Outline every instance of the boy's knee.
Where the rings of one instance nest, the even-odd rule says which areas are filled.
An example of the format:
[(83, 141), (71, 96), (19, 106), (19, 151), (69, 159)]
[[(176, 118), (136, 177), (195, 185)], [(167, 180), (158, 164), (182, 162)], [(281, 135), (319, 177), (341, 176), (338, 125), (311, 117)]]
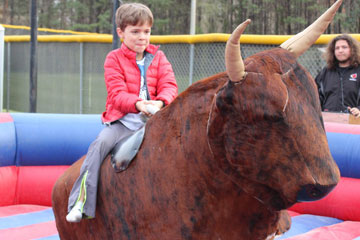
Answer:
[(116, 135), (111, 131), (106, 131), (108, 132), (103, 132), (98, 136), (97, 141), (102, 145), (106, 147), (110, 147), (110, 148), (115, 144), (116, 140)]

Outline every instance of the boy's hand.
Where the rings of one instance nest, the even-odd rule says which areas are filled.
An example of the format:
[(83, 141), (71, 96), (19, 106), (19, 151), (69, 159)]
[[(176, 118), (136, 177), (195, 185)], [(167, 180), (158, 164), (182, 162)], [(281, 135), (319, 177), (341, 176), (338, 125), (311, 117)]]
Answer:
[(164, 107), (164, 102), (160, 100), (151, 100), (147, 102), (150, 104), (151, 104), (160, 109), (163, 107)]
[(143, 113), (144, 114), (149, 117), (153, 115), (152, 114), (146, 106), (147, 105), (151, 105), (155, 107), (155, 109), (159, 109), (158, 110), (162, 108), (164, 104), (163, 101), (153, 100), (144, 100), (136, 102), (135, 106), (138, 111)]
[(147, 111), (146, 106), (148, 103), (148, 101), (144, 100), (140, 101), (137, 101), (135, 105), (136, 109), (140, 112), (141, 112), (147, 116), (151, 116), (151, 114)]

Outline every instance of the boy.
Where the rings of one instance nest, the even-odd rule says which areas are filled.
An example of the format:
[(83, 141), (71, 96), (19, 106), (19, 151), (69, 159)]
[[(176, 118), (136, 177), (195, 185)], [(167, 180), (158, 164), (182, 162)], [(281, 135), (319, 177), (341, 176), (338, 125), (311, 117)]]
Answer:
[(174, 100), (177, 94), (177, 86), (172, 67), (162, 51), (158, 50), (159, 47), (149, 43), (151, 30), (153, 22), (153, 16), (149, 8), (142, 4), (134, 3), (120, 5), (116, 13), (117, 33), (123, 42), (120, 48), (112, 51), (107, 55), (104, 65), (105, 72), (104, 76), (108, 94), (106, 104), (106, 109), (102, 116), (102, 121), (106, 126), (90, 146), (80, 171), (80, 176), (76, 181), (69, 196), (67, 222), (79, 222), (84, 217), (91, 218), (95, 217), (97, 187), (101, 163), (116, 144), (122, 139), (140, 128), (144, 125), (141, 115), (151, 116), (146, 107), (148, 103), (160, 109)]

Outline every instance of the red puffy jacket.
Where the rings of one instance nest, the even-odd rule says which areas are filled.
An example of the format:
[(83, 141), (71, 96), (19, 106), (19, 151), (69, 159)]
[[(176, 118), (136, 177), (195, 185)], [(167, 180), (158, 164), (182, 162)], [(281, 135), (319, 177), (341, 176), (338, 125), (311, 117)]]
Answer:
[[(136, 53), (128, 48), (122, 43), (121, 48), (111, 51), (107, 56), (105, 60), (104, 67), (105, 72), (104, 74), (106, 87), (108, 94), (106, 102), (106, 109), (102, 116), (102, 122), (112, 122), (118, 120), (128, 113), (139, 113), (135, 107), (136, 102), (140, 100), (139, 95), (141, 74), (136, 62)], [(151, 44), (147, 47), (145, 57), (153, 60), (150, 62), (145, 59), (146, 80), (149, 94), (151, 100), (163, 100), (167, 106), (177, 96), (178, 90), (173, 70), (171, 65), (162, 51), (158, 50), (159, 46), (155, 46)]]

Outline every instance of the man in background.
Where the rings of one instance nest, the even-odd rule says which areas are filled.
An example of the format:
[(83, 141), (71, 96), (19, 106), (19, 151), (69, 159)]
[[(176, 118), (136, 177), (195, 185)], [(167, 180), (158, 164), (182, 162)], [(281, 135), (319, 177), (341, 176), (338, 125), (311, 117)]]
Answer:
[(343, 34), (338, 36), (331, 40), (326, 49), (325, 55), (327, 66), (323, 68), (321, 72), (316, 76), (315, 80), (318, 87), (322, 111), (351, 113), (356, 117), (360, 117), (360, 61), (360, 47), (358, 41), (347, 34)]

